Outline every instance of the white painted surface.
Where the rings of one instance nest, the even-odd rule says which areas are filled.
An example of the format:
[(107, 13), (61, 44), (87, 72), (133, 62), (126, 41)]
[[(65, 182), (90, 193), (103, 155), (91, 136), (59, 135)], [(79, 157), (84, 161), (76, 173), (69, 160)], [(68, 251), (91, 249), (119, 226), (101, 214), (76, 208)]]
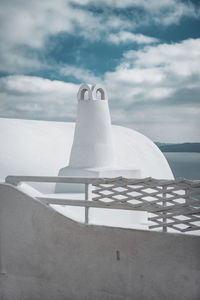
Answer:
[[(0, 139), (1, 143), (0, 154), (0, 180), (3, 181), (7, 175), (34, 175), (57, 176), (60, 168), (69, 162), (70, 153), (73, 140), (74, 128), (74, 123), (38, 121), (14, 119), (8, 119), (0, 118)], [(133, 130), (123, 127), (113, 125), (112, 130), (115, 156), (117, 167), (123, 169), (141, 169), (141, 177), (146, 177), (150, 176), (155, 178), (172, 179), (173, 176), (169, 166), (164, 156), (155, 144), (145, 136)], [(42, 185), (36, 182), (35, 186), (45, 192), (54, 193), (55, 184), (50, 184)]]
[[(8, 119), (0, 118), (0, 139), (1, 143), (0, 150), (0, 179), (2, 182), (8, 174), (19, 175), (57, 175), (60, 168), (69, 157), (73, 139), (74, 123), (51, 122), (14, 119)], [(41, 187), (43, 192), (54, 192), (55, 184), (50, 184), (42, 187), (40, 183), (33, 185), (39, 188)]]
[[(34, 175), (57, 176), (60, 168), (68, 163), (73, 139), (74, 129), (74, 123), (51, 122), (9, 119), (0, 119), (0, 139), (1, 143), (0, 158), (0, 180), (3, 181), (7, 175)], [(118, 169), (129, 170), (135, 170), (140, 169), (140, 178), (150, 176), (155, 178), (172, 179), (173, 175), (164, 156), (154, 143), (141, 134), (133, 130), (119, 126), (112, 126), (112, 130), (114, 149), (114, 153)], [(125, 214), (106, 212), (105, 216), (100, 212), (93, 210), (90, 215), (92, 221), (96, 217), (97, 224), (110, 224), (122, 227), (132, 223), (136, 226), (142, 226), (146, 221), (146, 213)], [(32, 183), (31, 185), (46, 193), (54, 193), (55, 188), (55, 184), (50, 184)], [(68, 216), (76, 219), (80, 217), (79, 213), (68, 209), (64, 209), (64, 213), (68, 212)], [(123, 175), (124, 173), (117, 173)]]
[[(93, 168), (106, 167), (106, 168), (114, 166), (114, 158), (113, 139), (112, 134), (110, 114), (108, 105), (108, 101), (104, 87), (99, 85), (93, 86), (91, 90), (88, 85), (85, 84), (80, 87), (78, 94), (78, 107), (76, 124), (74, 138), (69, 164), (70, 168)], [(84, 101), (84, 92), (87, 91), (89, 95), (89, 99)], [(96, 94), (99, 89), (102, 93), (101, 98), (103, 99), (98, 99)]]
[[(91, 87), (86, 84), (80, 86), (77, 97), (78, 99), (78, 109), (73, 143), (69, 161), (69, 165), (64, 167), (59, 170), (59, 176), (90, 177), (115, 177), (122, 176), (130, 178), (140, 178), (141, 174), (140, 169), (128, 168), (121, 168), (117, 167), (118, 162), (116, 160), (113, 141), (113, 136), (107, 94), (105, 88), (99, 84)], [(70, 185), (56, 184), (55, 192), (59, 193), (70, 192), (82, 192), (82, 187), (79, 185)], [(86, 91), (88, 94), (88, 98), (86, 101), (85, 96)], [(98, 99), (98, 93), (100, 93), (100, 97)]]
[(0, 223), (0, 299), (11, 300), (25, 300), (30, 299), (39, 300), (43, 299), (60, 300), (72, 299), (77, 300), (95, 299), (100, 300), (130, 300), (134, 299), (165, 300), (199, 300), (200, 290), (199, 282), (200, 272), (200, 266), (199, 253), (200, 241), (199, 237), (146, 231), (141, 231), (90, 225), (77, 224), (27, 195), (13, 187), (5, 184), (0, 184)]

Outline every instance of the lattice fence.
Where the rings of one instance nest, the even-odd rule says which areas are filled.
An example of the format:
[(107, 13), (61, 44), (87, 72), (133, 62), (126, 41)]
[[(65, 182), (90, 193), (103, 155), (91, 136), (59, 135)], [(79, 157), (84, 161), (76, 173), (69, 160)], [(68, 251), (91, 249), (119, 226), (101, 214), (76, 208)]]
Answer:
[(146, 211), (152, 214), (148, 220), (152, 222), (148, 229), (162, 228), (166, 232), (168, 227), (180, 232), (185, 232), (197, 230), (200, 230), (200, 181), (191, 181), (183, 179), (179, 180), (158, 180), (150, 178), (135, 180), (131, 180), (123, 178), (116, 178), (112, 180), (108, 180), (97, 184), (93, 184), (92, 201), (103, 204), (110, 208), (118, 208), (123, 204), (125, 209)]
[(150, 221), (149, 229), (161, 229), (166, 232), (168, 228), (176, 231), (184, 232), (200, 230), (200, 181), (196, 181), (183, 179), (177, 180), (162, 180), (150, 178), (136, 179), (129, 179), (120, 177), (111, 179), (105, 178), (94, 178), (58, 177), (30, 176), (7, 176), (6, 182), (13, 185), (18, 185), (22, 182), (51, 182), (64, 183), (85, 184), (85, 200), (64, 199), (43, 197), (36, 197), (47, 204), (51, 204), (77, 206), (85, 207), (85, 223), (89, 223), (89, 208), (105, 208), (129, 210), (144, 211), (150, 213), (149, 221)]

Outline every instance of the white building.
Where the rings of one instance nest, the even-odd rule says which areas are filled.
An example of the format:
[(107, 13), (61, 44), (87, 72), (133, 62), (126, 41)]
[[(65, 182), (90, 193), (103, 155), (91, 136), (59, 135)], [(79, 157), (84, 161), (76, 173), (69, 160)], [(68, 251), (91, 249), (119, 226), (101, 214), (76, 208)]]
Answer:
[[(198, 236), (175, 234), (166, 232), (169, 227), (173, 231), (185, 232), (199, 229), (199, 206), (195, 206), (200, 194), (200, 184), (184, 180), (179, 182), (174, 180), (171, 170), (164, 156), (153, 142), (138, 132), (124, 127), (111, 125), (107, 94), (104, 88), (99, 85), (94, 86), (82, 85), (78, 93), (78, 110), (76, 124), (67, 123), (6, 119), (0, 119), (0, 139), (1, 143), (0, 162), (0, 300), (30, 299), (39, 300), (43, 299), (58, 300), (70, 299), (77, 300), (95, 299), (100, 300), (130, 300), (135, 299), (148, 300), (198, 300), (200, 293), (199, 283), (200, 269), (199, 251), (200, 241)], [(154, 233), (147, 228), (166, 231)], [(77, 183), (86, 187), (84, 192)], [(88, 93), (88, 100), (84, 99), (84, 93)], [(110, 197), (110, 203), (103, 200)], [(146, 219), (153, 214), (150, 222)], [(99, 91), (101, 98), (97, 97)]]

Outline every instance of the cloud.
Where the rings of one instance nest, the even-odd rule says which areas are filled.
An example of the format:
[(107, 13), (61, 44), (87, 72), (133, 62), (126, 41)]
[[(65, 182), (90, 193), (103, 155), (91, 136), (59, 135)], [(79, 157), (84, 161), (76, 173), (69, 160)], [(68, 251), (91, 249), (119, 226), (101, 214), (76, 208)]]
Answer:
[(1, 13), (0, 24), (1, 28), (0, 35), (1, 42), (0, 47), (0, 71), (7, 72), (14, 72), (14, 73), (39, 69), (46, 66), (42, 65), (39, 53), (44, 50), (45, 44), (48, 38), (62, 32), (69, 33), (75, 33), (78, 27), (81, 34), (89, 36), (96, 27), (98, 23), (98, 18), (86, 11), (77, 8), (73, 8), (69, 1), (60, 0), (56, 1), (45, 0), (41, 2), (37, 1), (1, 1)]
[[(150, 0), (152, 1), (146, 0), (103, 0), (94, 2), (93, 0), (74, 0), (73, 2), (83, 6), (88, 6), (88, 5), (96, 7), (101, 7), (105, 12), (107, 8), (120, 9), (128, 9), (130, 12), (131, 8), (134, 12), (134, 16), (140, 15), (140, 18), (137, 18), (137, 24), (139, 25), (152, 22), (166, 26), (179, 23), (182, 18), (185, 17), (197, 18), (200, 14), (198, 4), (199, 3), (195, 4), (195, 2), (190, 0), (189, 1), (175, 0)], [(141, 16), (141, 10), (143, 12), (142, 19)]]
[[(110, 100), (112, 118), (113, 122), (137, 129), (149, 136), (154, 140), (173, 141), (187, 141), (188, 139), (199, 140), (199, 132), (197, 136), (197, 129), (200, 125), (199, 115), (200, 111), (199, 101), (200, 87), (200, 70), (199, 66), (200, 56), (200, 39), (189, 39), (179, 43), (171, 44), (162, 44), (147, 46), (137, 51), (133, 50), (125, 52), (121, 61), (117, 67), (113, 72), (106, 72), (102, 78), (96, 77), (91, 71), (67, 65), (59, 70), (65, 76), (73, 76), (79, 81), (91, 83), (102, 82), (107, 88)], [(54, 81), (38, 77), (29, 76), (15, 75), (0, 78), (0, 112), (1, 116), (19, 117), (38, 119), (65, 120), (74, 120), (76, 107), (75, 103), (76, 95), (79, 85), (60, 81)]]
[(107, 38), (108, 41), (115, 44), (125, 43), (129, 43), (146, 44), (150, 44), (158, 42), (158, 39), (141, 34), (136, 34), (129, 32), (125, 31), (121, 31), (116, 34), (110, 34)]
[[(105, 84), (109, 93), (113, 121), (139, 130), (148, 135), (153, 139), (183, 141), (188, 139), (199, 140), (199, 134), (196, 129), (199, 128), (199, 115), (200, 70), (199, 66), (200, 56), (200, 39), (190, 39), (174, 44), (163, 44), (155, 38), (141, 34), (139, 30), (153, 24), (164, 29), (168, 26), (179, 23), (185, 17), (192, 19), (199, 17), (199, 10), (193, 1), (169, 0), (122, 0), (103, 0), (99, 1), (87, 0), (28, 1), (24, 0), (14, 1), (2, 0), (0, 14), (0, 40), (0, 71), (9, 74), (18, 74), (0, 78), (0, 115), (5, 116), (37, 119), (74, 120), (76, 106), (73, 101), (76, 97), (78, 85), (68, 82), (50, 80), (39, 77), (42, 70), (44, 75), (51, 71), (54, 78), (58, 75), (63, 78), (74, 78), (78, 81), (91, 83), (100, 82)], [(47, 64), (45, 55), (49, 39), (55, 37), (60, 33), (78, 38), (81, 37), (89, 46), (94, 42), (101, 44), (109, 43), (109, 47), (118, 49), (119, 45), (132, 50), (124, 51), (122, 59), (113, 57), (117, 66), (112, 72), (107, 72), (99, 77), (90, 70), (81, 68), (77, 65), (70, 65), (68, 61), (62, 66), (54, 56), (52, 64)], [(133, 50), (132, 43), (138, 43), (138, 50)], [(66, 53), (72, 45), (66, 44)], [(39, 76), (24, 76), (31, 73)], [(82, 59), (82, 53), (80, 50), (80, 58)]]
[[(135, 42), (141, 44), (156, 42), (153, 38), (147, 37), (141, 34), (129, 33), (140, 26), (149, 26), (151, 23), (168, 25), (176, 23), (185, 16), (195, 18), (199, 16), (199, 11), (191, 1), (184, 2), (180, 0), (153, 0), (150, 2), (146, 0), (103, 0), (99, 1), (87, 0), (61, 0), (53, 1), (49, 0), (41, 1), (28, 1), (24, 0), (16, 1), (11, 1), (1, 0), (0, 25), (1, 29), (0, 34), (0, 71), (9, 73), (18, 73), (27, 72), (49, 68), (41, 58), (47, 42), (49, 38), (55, 36), (60, 33), (71, 34), (83, 37), (91, 42), (101, 40), (113, 42), (117, 44), (121, 42)], [(128, 18), (128, 12), (132, 13)]]
[(121, 124), (127, 127), (132, 128), (144, 134), (150, 138), (154, 141), (167, 142), (173, 143), (182, 142), (200, 142), (199, 135), (199, 115), (200, 111), (195, 109), (189, 109), (186, 107), (182, 107), (176, 106), (170, 107), (169, 105), (159, 106), (160, 105), (146, 104), (134, 105), (125, 110), (124, 108), (119, 106), (115, 109), (113, 107), (114, 103), (114, 99), (110, 99), (111, 113), (112, 123), (117, 124)]
[(45, 63), (41, 61), (42, 53), (45, 49), (46, 43), (50, 37), (54, 37), (60, 33), (70, 34), (83, 37), (92, 42), (96, 40), (100, 40), (103, 34), (113, 29), (124, 28), (129, 28), (131, 24), (130, 20), (125, 20), (118, 16), (105, 14), (99, 15), (82, 7), (74, 6), (77, 1), (60, 0), (54, 1), (48, 0), (42, 1), (28, 1), (24, 0), (16, 1), (9, 1), (1, 0), (0, 25), (1, 29), (0, 34), (0, 71), (9, 73), (28, 72), (48, 67)]
[[(122, 90), (131, 91), (137, 91), (134, 95), (130, 92), (130, 97), (126, 97), (123, 102), (132, 102), (137, 101), (138, 96), (141, 102), (147, 99), (154, 101), (159, 98), (163, 100), (170, 96), (170, 97), (184, 87), (186, 89), (192, 93), (192, 89), (199, 87), (200, 77), (200, 70), (199, 66), (200, 56), (200, 39), (189, 39), (179, 43), (171, 44), (162, 44), (150, 46), (147, 46), (139, 50), (129, 51), (125, 52), (121, 62), (114, 72), (107, 72), (104, 79), (105, 83), (108, 82), (108, 86), (115, 87), (120, 85)], [(121, 97), (121, 93), (117, 94)]]
[[(153, 140), (171, 142), (199, 141), (199, 135), (200, 121), (199, 117), (200, 111), (199, 101), (200, 87), (200, 69), (198, 68), (200, 59), (200, 39), (189, 39), (179, 43), (171, 44), (163, 44), (147, 46), (137, 51), (129, 51), (125, 52), (123, 57), (116, 69), (112, 72), (106, 72), (102, 78), (97, 78), (92, 72), (79, 68), (67, 66), (60, 71), (67, 76), (73, 75), (80, 81), (91, 83), (102, 82), (108, 90), (111, 113), (113, 123), (120, 124), (133, 128), (147, 135)], [(63, 120), (75, 120), (76, 100), (76, 94), (80, 85), (58, 81), (54, 81), (37, 77), (25, 76), (9, 76), (0, 78), (0, 112), (1, 116), (20, 117), (36, 119)]]
[(161, 44), (155, 47), (153, 46), (149, 46), (144, 48), (140, 51), (129, 51), (124, 54), (125, 62), (132, 66), (146, 68), (155, 67), (159, 69), (164, 71), (164, 69), (169, 72), (173, 73), (182, 77), (187, 77), (193, 74), (199, 74), (200, 70), (199, 67), (198, 62), (200, 58), (200, 39), (188, 39), (179, 43), (169, 44)]
[(104, 77), (104, 83), (108, 89), (111, 100), (113, 121), (129, 127), (135, 128), (151, 137), (152, 139), (174, 141), (199, 140), (199, 136), (200, 121), (199, 117), (200, 111), (199, 99), (200, 91), (200, 70), (199, 66), (200, 56), (200, 39), (189, 39), (179, 43), (171, 44), (162, 44), (144, 47), (143, 49), (125, 52), (122, 60), (114, 72), (107, 72)]
[(89, 70), (81, 68), (75, 66), (65, 65), (65, 66), (60, 68), (60, 74), (64, 76), (69, 76), (79, 80), (79, 81), (84, 82), (88, 82), (92, 84), (95, 84), (96, 82), (100, 82), (100, 78), (94, 75), (94, 73)]
[(0, 117), (11, 117), (18, 118), (22, 117), (26, 119), (57, 120), (71, 120), (75, 118), (76, 104), (75, 106), (76, 95), (79, 85), (71, 83), (67, 83), (60, 81), (51, 81), (51, 80), (38, 77), (15, 75), (0, 78)]

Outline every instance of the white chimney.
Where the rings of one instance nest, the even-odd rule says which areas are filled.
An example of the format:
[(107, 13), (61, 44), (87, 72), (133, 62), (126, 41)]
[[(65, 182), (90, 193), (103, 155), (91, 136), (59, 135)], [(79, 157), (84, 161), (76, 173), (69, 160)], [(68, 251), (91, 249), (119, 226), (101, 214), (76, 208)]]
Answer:
[[(117, 168), (117, 163), (115, 159), (114, 147), (112, 137), (112, 129), (106, 89), (100, 84), (91, 87), (84, 83), (79, 89), (77, 96), (78, 96), (78, 110), (73, 143), (70, 156), (69, 165), (59, 170), (59, 176), (78, 177), (113, 177), (122, 176), (131, 178), (140, 177), (140, 170), (136, 169), (132, 170), (128, 169), (123, 169)], [(71, 184), (56, 184), (56, 192), (78, 192), (82, 190), (79, 185)], [(88, 99), (85, 99), (86, 94), (88, 95)], [(100, 99), (98, 96), (99, 93)]]
[[(78, 92), (78, 108), (76, 124), (73, 144), (71, 152), (69, 166), (73, 168), (85, 168), (114, 167), (114, 152), (113, 148), (112, 135), (110, 115), (108, 104), (108, 100), (107, 95), (105, 88), (101, 85), (96, 85), (91, 88), (88, 85), (82, 84)], [(84, 97), (87, 92), (88, 94), (88, 100), (85, 100)], [(96, 97), (100, 94), (100, 99)]]

